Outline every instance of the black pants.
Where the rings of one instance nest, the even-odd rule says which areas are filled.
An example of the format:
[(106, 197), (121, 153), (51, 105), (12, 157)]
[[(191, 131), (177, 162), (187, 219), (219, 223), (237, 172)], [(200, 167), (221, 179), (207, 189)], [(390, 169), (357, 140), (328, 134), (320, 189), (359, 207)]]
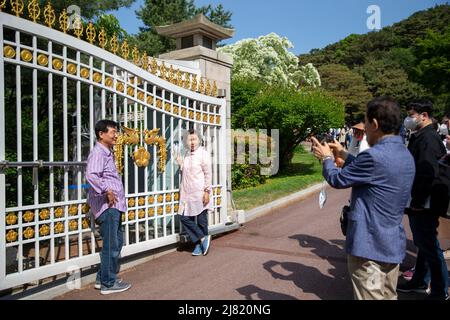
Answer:
[(189, 216), (181, 215), (180, 217), (183, 227), (186, 231), (192, 241), (196, 244), (198, 243), (200, 239), (207, 235), (208, 235), (208, 210), (204, 210), (202, 213), (197, 216)]

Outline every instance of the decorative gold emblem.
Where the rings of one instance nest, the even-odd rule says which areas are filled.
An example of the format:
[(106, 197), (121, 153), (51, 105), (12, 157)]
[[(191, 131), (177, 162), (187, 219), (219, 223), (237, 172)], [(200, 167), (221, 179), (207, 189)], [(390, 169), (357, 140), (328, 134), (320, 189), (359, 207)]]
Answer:
[(60, 218), (64, 216), (64, 212), (63, 208), (60, 207), (58, 208), (54, 211), (54, 214), (55, 218)]
[(7, 58), (14, 58), (16, 54), (16, 53), (15, 49), (8, 45), (7, 44), (4, 48), (4, 56)]
[(147, 53), (145, 50), (142, 55), (141, 62), (141, 67), (145, 70), (147, 71), (148, 69), (149, 63)]
[(179, 200), (179, 193), (175, 193), (174, 196), (174, 200), (177, 201)]
[(210, 123), (214, 123), (214, 115), (210, 115), (209, 117), (209, 121)]
[(147, 202), (148, 200), (148, 204), (153, 204), (154, 201), (155, 203), (155, 197), (153, 196), (149, 196)]
[(217, 97), (218, 93), (218, 90), (216, 81), (214, 79), (213, 84), (212, 91), (211, 95), (214, 97)]
[(191, 109), (189, 112), (189, 117), (190, 119), (194, 119), (194, 113)]
[(138, 46), (134, 46), (132, 51), (133, 61), (135, 65), (138, 65), (139, 63), (139, 51), (137, 47)]
[(67, 31), (69, 28), (69, 18), (67, 14), (66, 9), (63, 9), (63, 10), (60, 15), (59, 19), (60, 29), (65, 33), (67, 33)]
[(75, 220), (71, 220), (69, 223), (69, 231), (74, 231), (78, 229), (78, 222)]
[(88, 79), (89, 77), (90, 72), (89, 71), (87, 68), (81, 68), (80, 73), (81, 77), (86, 78), (84, 79)]
[(221, 205), (221, 198), (217, 198), (217, 204), (218, 206)]
[(166, 208), (166, 213), (171, 213), (172, 207), (171, 205), (167, 205)]
[(179, 112), (179, 107), (175, 106), (174, 105), (173, 112), (173, 113), (178, 114)]
[(27, 49), (23, 49), (21, 52), (21, 56), (22, 60), (27, 61), (25, 62), (29, 62), (31, 61), (33, 57), (32, 53), (28, 50)]
[(40, 219), (43, 220), (48, 220), (50, 217), (50, 211), (47, 209), (42, 209), (39, 214)]
[(190, 89), (190, 75), (189, 73), (185, 73), (184, 82), (184, 88), (186, 89)]
[(37, 58), (38, 64), (43, 66), (47, 66), (48, 64), (48, 58), (47, 56), (43, 54), (39, 54)]
[(56, 18), (55, 11), (52, 6), (50, 1), (49, 1), (44, 10), (45, 23), (46, 23), (49, 28), (53, 28), (52, 27), (55, 22)]
[(157, 59), (153, 58), (151, 64), (150, 69), (151, 67), (151, 73), (154, 75), (156, 75), (158, 69), (158, 65), (156, 60)]
[(39, 232), (40, 236), (46, 236), (50, 234), (50, 227), (46, 224), (42, 225), (39, 229)]
[(134, 207), (135, 205), (135, 199), (133, 198), (129, 198), (128, 202), (128, 206), (130, 207)]
[(209, 96), (211, 93), (211, 85), (208, 79), (206, 79), (206, 83), (205, 94)]
[(52, 62), (52, 64), (54, 69), (59, 71), (62, 70), (63, 66), (63, 64), (61, 60), (57, 59), (53, 59)]
[(83, 219), (82, 220), (82, 228), (84, 229), (88, 229), (90, 227), (90, 223), (89, 219), (85, 218)]
[(181, 115), (182, 117), (186, 117), (187, 113), (187, 110), (184, 108), (182, 108), (181, 111)]
[(138, 205), (140, 206), (144, 206), (145, 204), (145, 198), (143, 197), (139, 197), (138, 200)]
[(124, 135), (124, 143), (128, 145), (135, 145), (139, 144), (139, 133), (138, 129), (133, 129), (123, 126), (122, 127), (125, 132)]
[(9, 230), (7, 234), (6, 235), (6, 240), (9, 242), (15, 242), (17, 240), (18, 234), (15, 230)]
[(114, 33), (112, 39), (110, 41), (110, 48), (112, 53), (116, 54), (119, 48), (119, 44), (118, 42), (117, 35), (118, 34)]
[(172, 199), (172, 195), (170, 194), (166, 194), (165, 198), (166, 202), (170, 202)]
[(67, 66), (67, 72), (70, 74), (75, 74), (77, 71), (77, 66), (75, 64), (71, 63), (70, 62)]
[(141, 219), (145, 218), (145, 210), (141, 209), (138, 211), (138, 218)]
[(127, 94), (130, 96), (134, 97), (135, 93), (134, 88), (132, 87), (128, 87), (127, 90)]
[(156, 128), (157, 129), (149, 130), (144, 130), (145, 135), (144, 139), (145, 143), (149, 145), (153, 145), (153, 144), (157, 146), (159, 150), (158, 151), (159, 160), (158, 165), (159, 169), (163, 172), (165, 171), (165, 167), (167, 158), (166, 143), (165, 139), (157, 135), (160, 129)]
[(176, 204), (174, 206), (174, 212), (178, 212), (179, 208), (179, 206), (180, 205)]
[(156, 99), (156, 107), (160, 109), (162, 108), (162, 100), (158, 99)]
[(87, 203), (83, 205), (82, 208), (82, 213), (85, 214), (89, 213), (90, 207)]
[(134, 220), (135, 218), (135, 211), (133, 210), (131, 211), (129, 211), (128, 214), (128, 220)]
[(208, 116), (207, 118), (207, 114), (204, 114), (202, 118), (203, 122), (207, 122)]
[(39, 4), (37, 0), (31, 0), (28, 5), (28, 9), (29, 17), (36, 23), (40, 15), (40, 9)]
[(30, 228), (32, 227), (27, 227), (25, 231), (23, 233), (25, 239), (30, 239), (34, 237), (34, 229)]
[(24, 1), (22, 0), (11, 0), (11, 6), (12, 10), (16, 15), (18, 17), (23, 13), (24, 5)]
[(96, 72), (95, 72), (93, 76), (93, 80), (98, 83), (100, 83), (102, 80), (102, 75)]
[(122, 82), (118, 82), (117, 81), (116, 86), (117, 91), (122, 92), (124, 91), (124, 84)]
[(6, 0), (0, 0), (0, 12), (3, 10), (6, 5)]
[(201, 114), (200, 113), (196, 113), (196, 120), (199, 121), (201, 120)]
[(127, 41), (128, 40), (124, 40), (122, 44), (121, 49), (122, 57), (126, 60), (128, 59), (129, 55), (129, 47)]
[(81, 18), (77, 13), (73, 22), (74, 34), (80, 39), (84, 29), (83, 26), (81, 19)]
[(197, 76), (195, 75), (193, 75), (193, 78), (191, 88), (192, 91), (197, 91)]
[(158, 203), (162, 203), (164, 199), (163, 194), (162, 196), (161, 194), (157, 196), (157, 199)]
[(154, 100), (153, 96), (149, 96), (151, 95), (147, 96), (147, 104), (151, 105), (152, 103), (153, 105)]
[(63, 222), (60, 222), (56, 223), (56, 224), (54, 228), (55, 233), (60, 233), (64, 232), (64, 224)]
[(205, 88), (205, 84), (203, 78), (201, 78), (200, 81), (199, 88), (199, 92), (203, 94), (204, 94)]
[(166, 101), (165, 106), (165, 111), (170, 112), (171, 107), (170, 103), (167, 103)]
[(89, 43), (92, 44), (93, 44), (96, 38), (96, 31), (94, 26), (92, 22), (89, 22), (88, 27), (86, 29), (86, 37)]
[(216, 124), (220, 124), (221, 120), (220, 116), (216, 116)]
[(141, 147), (133, 153), (133, 156), (135, 164), (139, 167), (147, 167), (149, 163), (150, 159), (150, 153), (144, 148), (146, 147)]
[(160, 72), (159, 77), (163, 79), (164, 81), (166, 78), (166, 67), (164, 62), (162, 62), (159, 68), (160, 70)]
[(98, 36), (99, 44), (102, 49), (105, 49), (105, 47), (107, 43), (107, 39), (106, 32), (104, 28), (105, 27), (102, 27), (100, 32)]
[(169, 72), (169, 76), (168, 81), (172, 83), (174, 83), (175, 77), (175, 75), (174, 70), (172, 65), (170, 65)]
[(6, 217), (6, 224), (9, 225), (13, 225), (17, 223), (18, 218), (16, 214), (12, 212), (13, 213), (9, 213)]
[(121, 219), (122, 222), (126, 221), (125, 220), (125, 214), (122, 214)]
[(109, 77), (108, 76), (105, 80), (105, 84), (106, 86), (111, 88), (112, 86), (113, 88), (113, 79)]
[(155, 212), (154, 208), (149, 208), (148, 211), (148, 215), (149, 217), (154, 216)]
[(163, 213), (163, 207), (158, 207), (157, 212), (158, 215), (162, 215)]
[(24, 215), (23, 213), (23, 220), (28, 223), (29, 222), (33, 221), (34, 219), (34, 212), (30, 211), (26, 211)]
[(78, 207), (74, 205), (73, 205), (69, 207), (68, 212), (70, 216), (73, 216), (78, 214)]
[(183, 87), (183, 83), (182, 74), (180, 70), (178, 68), (177, 70), (176, 76), (177, 78), (177, 85), (181, 87)]

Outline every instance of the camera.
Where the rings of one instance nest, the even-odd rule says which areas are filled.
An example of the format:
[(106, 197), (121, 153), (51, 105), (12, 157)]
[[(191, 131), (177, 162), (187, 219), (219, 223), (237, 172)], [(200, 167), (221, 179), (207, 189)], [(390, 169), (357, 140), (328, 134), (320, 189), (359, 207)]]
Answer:
[(333, 143), (334, 141), (333, 137), (329, 134), (325, 134), (327, 133), (323, 134), (318, 134), (315, 136), (318, 141), (323, 144), (326, 142), (327, 143)]

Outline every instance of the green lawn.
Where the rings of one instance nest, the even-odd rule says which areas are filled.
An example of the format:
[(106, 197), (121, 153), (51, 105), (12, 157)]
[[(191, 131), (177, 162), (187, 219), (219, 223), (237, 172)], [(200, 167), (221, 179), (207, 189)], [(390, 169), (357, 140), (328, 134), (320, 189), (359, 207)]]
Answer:
[(233, 199), (238, 209), (248, 210), (270, 202), (301, 190), (323, 180), (322, 173), (322, 166), (313, 156), (309, 151), (305, 151), (301, 145), (296, 150), (291, 167), (287, 171), (268, 179), (265, 184), (250, 188), (233, 191)]

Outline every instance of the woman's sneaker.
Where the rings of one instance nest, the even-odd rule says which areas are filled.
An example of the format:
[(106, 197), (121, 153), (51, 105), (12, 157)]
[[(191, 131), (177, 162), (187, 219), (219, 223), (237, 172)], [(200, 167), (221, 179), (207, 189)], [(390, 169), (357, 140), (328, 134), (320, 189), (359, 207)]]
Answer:
[(114, 285), (111, 287), (109, 287), (109, 288), (102, 285), (101, 288), (101, 294), (105, 295), (113, 293), (116, 293), (123, 292), (131, 288), (131, 284), (130, 284), (123, 282), (118, 282), (116, 281)]
[[(94, 287), (95, 289), (100, 290), (101, 288), (101, 282), (97, 280), (96, 281)], [(116, 278), (116, 282), (121, 282), (124, 280), (121, 278)]]
[(193, 256), (198, 256), (202, 255), (202, 249), (200, 245), (201, 244), (197, 244), (195, 247), (193, 252), (192, 253)]
[(203, 255), (207, 255), (207, 254), (209, 250), (211, 238), (211, 235), (206, 235), (204, 239), (201, 246), (202, 248)]

